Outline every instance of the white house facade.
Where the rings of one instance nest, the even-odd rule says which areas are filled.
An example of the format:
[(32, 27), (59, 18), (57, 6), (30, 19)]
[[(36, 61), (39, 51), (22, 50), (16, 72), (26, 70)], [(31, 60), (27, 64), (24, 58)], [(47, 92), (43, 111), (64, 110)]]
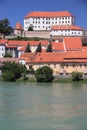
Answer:
[(2, 59), (5, 54), (5, 45), (4, 44), (0, 44), (0, 59), (1, 57)]
[(27, 31), (29, 27), (31, 27), (32, 25), (33, 29), (34, 30), (50, 30), (53, 25), (74, 25), (75, 23), (75, 18), (70, 12), (66, 11), (61, 11), (63, 12), (31, 12), (26, 15), (24, 19), (24, 30)]
[(3, 58), (5, 54), (6, 48), (7, 40), (0, 39), (0, 58)]
[(72, 25), (68, 26), (52, 26), (50, 33), (50, 36), (54, 37), (55, 36), (84, 36), (84, 32), (85, 34), (84, 30), (85, 29), (83, 29), (78, 26), (75, 26)]

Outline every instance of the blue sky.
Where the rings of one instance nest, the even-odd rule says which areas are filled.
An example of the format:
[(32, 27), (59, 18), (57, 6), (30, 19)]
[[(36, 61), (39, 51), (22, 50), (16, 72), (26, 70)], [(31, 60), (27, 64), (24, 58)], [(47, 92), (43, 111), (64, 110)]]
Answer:
[(19, 21), (23, 27), (23, 23), (24, 17), (28, 12), (35, 11), (66, 11), (66, 10), (72, 13), (76, 18), (76, 25), (78, 25), (79, 26), (87, 29), (87, 0), (0, 0), (0, 20), (5, 19), (3, 18), (8, 18), (10, 22), (10, 25), (13, 27), (15, 27), (15, 24)]

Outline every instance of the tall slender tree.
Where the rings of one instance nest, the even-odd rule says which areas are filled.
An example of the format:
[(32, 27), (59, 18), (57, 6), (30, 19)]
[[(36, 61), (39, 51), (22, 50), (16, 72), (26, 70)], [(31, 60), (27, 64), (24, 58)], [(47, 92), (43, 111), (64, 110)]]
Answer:
[(25, 52), (31, 52), (30, 45), (28, 42)]
[(48, 45), (46, 51), (47, 52), (52, 52), (53, 50), (52, 51), (52, 47), (51, 43), (48, 43)]
[(36, 52), (41, 52), (42, 51), (41, 47), (41, 43), (39, 43), (36, 49)]

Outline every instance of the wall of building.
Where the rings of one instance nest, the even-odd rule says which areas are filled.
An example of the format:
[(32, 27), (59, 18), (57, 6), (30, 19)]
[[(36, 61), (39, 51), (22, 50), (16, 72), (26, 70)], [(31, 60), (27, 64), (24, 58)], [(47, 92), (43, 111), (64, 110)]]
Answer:
[(57, 17), (51, 18), (52, 17), (49, 18), (45, 17), (47, 18), (43, 17), (45, 18), (40, 17), (42, 18), (38, 17), (40, 18), (36, 17), (38, 18), (32, 17), (34, 18), (28, 18), (24, 19), (24, 29), (25, 31), (28, 30), (29, 27), (32, 26), (33, 26), (33, 29), (36, 30), (50, 30), (51, 28), (51, 26), (56, 25), (73, 25), (74, 23), (74, 18), (72, 17), (66, 17), (68, 16), (63, 17), (59, 16), (61, 17)]
[(50, 33), (51, 36), (83, 36), (83, 31), (81, 30), (52, 30)]
[(24, 31), (24, 36), (27, 37), (35, 37), (44, 38), (48, 38), (46, 39), (50, 38), (50, 31)]
[(3, 58), (5, 54), (5, 45), (0, 45), (0, 58)]
[[(41, 67), (46, 65), (47, 66), (51, 67), (53, 70), (53, 74), (56, 75), (68, 75), (72, 73), (74, 71), (82, 72), (87, 75), (87, 63), (83, 62), (85, 63), (40, 63), (34, 64), (36, 63), (32, 64), (33, 69), (36, 70)], [(27, 68), (28, 69), (29, 69), (29, 65), (31, 64), (26, 64)]]

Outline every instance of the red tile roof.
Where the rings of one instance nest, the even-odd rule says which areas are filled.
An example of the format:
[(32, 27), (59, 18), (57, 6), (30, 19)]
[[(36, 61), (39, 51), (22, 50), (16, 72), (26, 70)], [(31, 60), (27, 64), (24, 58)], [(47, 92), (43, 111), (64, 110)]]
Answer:
[(49, 53), (51, 52), (47, 53), (34, 53), (36, 54), (32, 53), (26, 53), (22, 54), (20, 59), (25, 59), (26, 63), (31, 63), (35, 64), (40, 63), (40, 64), (47, 63), (47, 64), (52, 63), (61, 63), (65, 62), (63, 63), (69, 62), (67, 63), (71, 62), (75, 63), (73, 62), (87, 62), (87, 52), (80, 51), (78, 52), (74, 51), (72, 52), (64, 52), (60, 53), (54, 52)]
[[(27, 60), (27, 62), (32, 63), (39, 63), (37, 62), (42, 63), (56, 62), (59, 61), (57, 62), (62, 62), (63, 60), (63, 58), (61, 54), (63, 53), (60, 54), (56, 53), (38, 53), (34, 54), (24, 53), (26, 54), (22, 54), (21, 57), (22, 58), (28, 59)], [(59, 55), (61, 56), (58, 56)]]
[(65, 26), (60, 26), (54, 25), (56, 26), (52, 26), (51, 30), (84, 30), (78, 26), (69, 25), (71, 26), (63, 25)]
[(24, 46), (20, 48), (19, 47), (19, 51), (25, 51), (26, 49), (26, 47)]
[(55, 17), (62, 17), (66, 16), (64, 17), (68, 16), (72, 16), (72, 14), (70, 12), (66, 11), (62, 11), (60, 12), (32, 12), (28, 13), (25, 17), (25, 19), (31, 17), (44, 17), (48, 18)]
[(8, 63), (9, 61), (13, 62), (13, 61), (18, 63), (19, 62), (19, 58), (0, 58), (0, 62), (2, 63), (7, 61)]
[(71, 52), (66, 52), (65, 57), (63, 58), (68, 59), (87, 59), (87, 52), (81, 51), (75, 51)]
[(13, 45), (9, 46), (7, 44), (6, 48), (17, 48), (17, 46), (11, 46)]
[(54, 51), (64, 51), (64, 49), (63, 42), (52, 42), (52, 47)]
[(82, 50), (85, 51), (87, 51), (87, 46), (82, 46)]
[(70, 51), (79, 50), (77, 51), (82, 50), (82, 45), (81, 38), (75, 37), (64, 37), (64, 42), (66, 50), (66, 51)]
[(20, 23), (21, 22), (17, 22), (17, 23), (14, 29), (17, 30), (23, 30), (23, 28)]
[(28, 43), (28, 41), (15, 40), (9, 40), (8, 43), (9, 46), (26, 46)]
[(7, 39), (0, 39), (0, 44), (5, 44), (9, 41)]
[(32, 46), (37, 46), (40, 42), (41, 44), (41, 45), (45, 46), (49, 43), (48, 42), (47, 40), (37, 41), (27, 41), (15, 40), (9, 40), (8, 43), (8, 45), (12, 45), (21, 46), (26, 46), (28, 43)]

